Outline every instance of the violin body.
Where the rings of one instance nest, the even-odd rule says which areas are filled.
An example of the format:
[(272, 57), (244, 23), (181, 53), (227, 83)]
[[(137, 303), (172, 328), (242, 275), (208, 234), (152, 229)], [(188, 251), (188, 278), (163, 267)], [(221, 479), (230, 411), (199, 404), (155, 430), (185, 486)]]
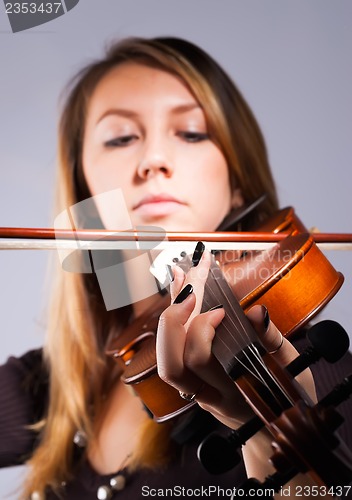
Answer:
[(296, 234), (285, 239), (273, 248), (267, 251), (247, 253), (243, 259), (230, 262), (221, 256), (219, 260), (219, 264), (235, 296), (245, 311), (257, 304), (263, 304), (268, 308), (272, 320), (284, 336), (290, 336), (310, 321), (333, 297), (341, 287), (344, 279), (341, 273), (337, 272), (311, 238), (306, 234)]
[[(308, 234), (299, 232), (305, 226), (293, 219), (290, 211), (285, 210), (278, 220), (284, 215), (285, 223), (279, 225), (290, 235), (268, 251), (241, 254), (230, 252), (231, 260), (226, 252), (216, 253), (205, 288), (202, 312), (220, 303), (224, 304), (226, 316), (217, 329), (213, 344), (213, 352), (253, 410), (260, 418), (273, 437), (273, 454), (271, 461), (278, 471), (284, 474), (293, 468), (296, 472), (308, 472), (318, 484), (331, 485), (344, 484), (352, 480), (352, 457), (348, 450), (339, 448), (339, 440), (334, 433), (336, 429), (336, 417), (332, 417), (333, 410), (326, 411), (313, 404), (288, 372), (276, 363), (272, 356), (263, 350), (252, 327), (245, 316), (245, 311), (256, 304), (265, 304), (272, 320), (284, 335), (290, 336), (303, 326), (331, 300), (343, 283), (343, 276), (336, 271)], [(177, 390), (162, 381), (158, 376), (155, 346), (155, 335), (159, 316), (169, 303), (169, 299), (164, 297), (163, 304), (156, 304), (152, 311), (138, 319), (138, 325), (132, 324), (108, 346), (107, 354), (113, 357), (123, 369), (122, 382), (131, 385), (159, 423), (178, 416), (197, 403), (183, 400)], [(266, 385), (244, 369), (249, 358), (267, 380)], [(178, 263), (187, 271), (191, 260), (187, 257)], [(332, 467), (325, 466), (327, 460)]]
[[(271, 318), (283, 335), (290, 335), (309, 322), (332, 298), (343, 283), (343, 276), (337, 272), (307, 234), (298, 234), (285, 239), (272, 250), (250, 254), (246, 258), (228, 262), (221, 255), (220, 267), (232, 292), (244, 311), (256, 304), (263, 304), (268, 308)], [(156, 421), (161, 422), (178, 415), (193, 405), (182, 399), (177, 391), (160, 379), (157, 374), (157, 365), (155, 347), (155, 338), (159, 314), (170, 304), (170, 299), (166, 297), (156, 305), (154, 310), (138, 319), (138, 322), (131, 325), (118, 337), (111, 342), (106, 352), (118, 362), (123, 370), (122, 379), (126, 384), (131, 385), (152, 413)], [(204, 301), (202, 310), (206, 310), (215, 305), (224, 301), (221, 295), (216, 298), (209, 297)], [(148, 338), (142, 342), (148, 332)]]
[[(267, 305), (272, 320), (283, 334), (290, 337), (325, 306), (342, 285), (343, 276), (337, 272), (313, 242), (338, 242), (352, 246), (352, 235), (310, 235), (291, 207), (280, 211), (255, 229), (256, 233), (221, 233), (206, 233), (206, 240), (212, 242), (238, 242), (266, 241), (280, 241), (271, 250), (245, 252), (224, 250), (215, 252), (217, 262), (212, 264), (211, 273), (205, 288), (203, 311), (226, 300), (224, 320), (217, 329), (213, 345), (213, 352), (253, 410), (260, 422), (255, 424), (256, 431), (264, 425), (273, 437), (273, 455), (270, 461), (285, 478), (283, 484), (298, 472), (308, 472), (318, 484), (337, 485), (348, 484), (352, 479), (352, 455), (341, 446), (335, 431), (341, 422), (339, 416), (330, 405), (330, 394), (324, 407), (312, 404), (287, 370), (282, 368), (258, 342), (255, 334), (244, 313), (255, 304)], [(106, 351), (121, 367), (123, 381), (131, 386), (151, 411), (156, 421), (162, 422), (182, 414), (196, 403), (183, 400), (177, 391), (158, 377), (155, 344), (156, 333), (160, 315), (170, 303), (169, 295), (159, 298), (151, 309), (133, 322), (116, 338), (112, 340)], [(81, 253), (104, 249), (129, 248), (120, 244), (136, 240), (135, 232), (120, 233), (99, 230), (85, 231), (35, 229), (1, 228), (1, 238), (10, 238), (0, 248), (79, 248)], [(169, 242), (196, 241), (203, 238), (203, 234), (169, 233)], [(248, 358), (267, 379), (265, 384), (252, 374), (246, 365)], [(142, 241), (160, 241), (160, 233), (140, 235)], [(348, 379), (349, 389), (346, 398), (352, 393), (352, 374)], [(93, 245), (92, 241), (104, 239), (102, 247)], [(39, 238), (43, 239), (38, 247), (32, 241)], [(245, 333), (239, 329), (239, 325), (246, 325)], [(233, 320), (233, 311), (237, 317), (237, 324)], [(77, 243), (77, 239), (85, 244), (81, 247)], [(120, 246), (115, 246), (115, 240), (119, 242)]]

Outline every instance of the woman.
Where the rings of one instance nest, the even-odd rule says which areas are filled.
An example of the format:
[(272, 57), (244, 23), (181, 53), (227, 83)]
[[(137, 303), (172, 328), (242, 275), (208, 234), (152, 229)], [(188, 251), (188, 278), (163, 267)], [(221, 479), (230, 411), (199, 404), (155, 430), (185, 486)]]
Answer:
[[(140, 403), (119, 380), (119, 372), (105, 353), (109, 340), (134, 320), (153, 308), (159, 297), (152, 296), (107, 312), (102, 300), (99, 284), (94, 274), (59, 273), (52, 300), (47, 341), (42, 358), (42, 352), (29, 353), (19, 360), (11, 359), (1, 370), (4, 414), (0, 423), (4, 433), (1, 465), (9, 465), (27, 460), (30, 467), (24, 495), (34, 498), (108, 498), (115, 494), (125, 498), (138, 498), (155, 494), (154, 488), (181, 486), (186, 488), (217, 485), (225, 490), (240, 486), (246, 477), (242, 463), (229, 473), (213, 477), (206, 473), (196, 461), (195, 452), (200, 439), (221, 422), (233, 428), (245, 420), (248, 412), (239, 399), (233, 385), (209, 354), (214, 330), (225, 316), (221, 307), (201, 315), (195, 304), (195, 295), (201, 295), (204, 284), (204, 272), (209, 263), (209, 254), (197, 255), (199, 263), (186, 278), (177, 266), (173, 268), (172, 303), (164, 312), (159, 326), (157, 351), (160, 376), (183, 394), (194, 394), (198, 403), (215, 416), (217, 421), (202, 412), (191, 413), (171, 424), (157, 425), (150, 419)], [(243, 223), (249, 225), (260, 221), (277, 210), (277, 199), (261, 132), (246, 102), (221, 68), (200, 49), (185, 41), (169, 38), (149, 40), (130, 39), (113, 46), (103, 60), (84, 69), (73, 82), (62, 113), (59, 138), (58, 210), (63, 210), (94, 196), (100, 222), (107, 228), (117, 228), (119, 212), (111, 202), (99, 205), (100, 194), (120, 188), (133, 226), (157, 225), (168, 231), (214, 231), (231, 211), (252, 202), (266, 192), (266, 200)], [(250, 318), (267, 349), (284, 365), (296, 356), (296, 351), (271, 323), (265, 308), (258, 307), (250, 312)], [(248, 475), (263, 479), (270, 470), (266, 460), (270, 454), (270, 441), (264, 432), (258, 434), (244, 446), (243, 453)], [(137, 264), (129, 267), (126, 277), (129, 286), (145, 287), (145, 278)], [(303, 376), (302, 385), (315, 397), (309, 372)], [(309, 484), (308, 479), (299, 476), (298, 484)], [(196, 293), (192, 293), (186, 282), (192, 282)], [(18, 441), (8, 444), (12, 433)], [(212, 496), (226, 496), (217, 490)]]

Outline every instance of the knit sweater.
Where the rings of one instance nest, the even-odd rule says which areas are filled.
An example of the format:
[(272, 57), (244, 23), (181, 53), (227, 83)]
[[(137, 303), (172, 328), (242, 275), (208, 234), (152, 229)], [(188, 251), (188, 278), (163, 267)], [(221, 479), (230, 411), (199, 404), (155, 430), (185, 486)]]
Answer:
[[(219, 433), (229, 433), (227, 429), (199, 411), (190, 421), (187, 432), (181, 432), (176, 438), (180, 443), (179, 452), (171, 463), (162, 470), (152, 471), (143, 469), (132, 473), (122, 470), (109, 475), (103, 476), (95, 472), (82, 453), (77, 452), (74, 479), (64, 486), (60, 497), (69, 500), (96, 499), (99, 488), (105, 487), (116, 498), (131, 499), (135, 500), (153, 496), (185, 497), (192, 496), (206, 496), (214, 498), (230, 497), (234, 488), (239, 488), (246, 479), (244, 466), (242, 461), (230, 471), (219, 475), (209, 474), (197, 460), (197, 448), (200, 441), (216, 426)], [(0, 369), (0, 468), (23, 463), (31, 456), (37, 444), (37, 435), (27, 427), (45, 415), (48, 393), (48, 378), (42, 366), (42, 350), (36, 350), (27, 353), (19, 358), (10, 357)], [(352, 371), (352, 356), (349, 352), (339, 363), (332, 365), (322, 361), (312, 368), (319, 400), (337, 384)], [(339, 410), (345, 420), (339, 431), (339, 435), (352, 450), (352, 404), (351, 400), (340, 405)], [(122, 491), (111, 490), (110, 480), (118, 475), (123, 476), (125, 480)], [(306, 340), (300, 339), (294, 342), (299, 351), (303, 349)], [(54, 493), (48, 492), (46, 499), (51, 500), (58, 498)]]

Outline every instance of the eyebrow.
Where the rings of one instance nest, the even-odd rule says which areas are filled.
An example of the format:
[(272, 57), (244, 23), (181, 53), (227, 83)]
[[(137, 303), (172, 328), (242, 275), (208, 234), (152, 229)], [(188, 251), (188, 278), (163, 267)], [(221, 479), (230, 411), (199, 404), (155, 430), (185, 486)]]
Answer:
[[(108, 116), (113, 115), (121, 116), (129, 118), (136, 118), (140, 115), (138, 113), (131, 110), (118, 108), (112, 108), (103, 113), (103, 115), (97, 120), (96, 125), (101, 121)], [(198, 103), (188, 103), (180, 105), (171, 108), (171, 113), (176, 114), (180, 114), (185, 113), (194, 109), (202, 109)]]
[(179, 114), (190, 111), (194, 109), (202, 109), (200, 105), (196, 102), (194, 103), (185, 104), (177, 106), (176, 107), (171, 109), (172, 112), (176, 114)]

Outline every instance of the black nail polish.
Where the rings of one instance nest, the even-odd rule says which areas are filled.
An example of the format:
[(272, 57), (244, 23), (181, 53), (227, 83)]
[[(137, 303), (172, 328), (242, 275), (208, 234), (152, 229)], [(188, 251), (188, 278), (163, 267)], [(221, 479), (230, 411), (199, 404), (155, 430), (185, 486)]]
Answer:
[(215, 306), (214, 306), (209, 309), (209, 311), (214, 311), (212, 310), (220, 309), (224, 307), (223, 304), (219, 304)]
[(264, 306), (262, 307), (265, 307), (264, 319), (263, 320), (265, 330), (266, 332), (269, 326), (270, 320), (270, 318), (269, 313), (267, 308)]
[(166, 266), (168, 278), (170, 283), (174, 281), (174, 274), (171, 266), (167, 264)]
[(193, 267), (196, 267), (198, 265), (201, 258), (205, 249), (205, 245), (201, 242), (198, 242), (195, 248), (192, 258), (192, 263)]
[(183, 302), (193, 291), (193, 287), (191, 284), (187, 284), (181, 291), (178, 295), (174, 301), (174, 304), (177, 304)]

